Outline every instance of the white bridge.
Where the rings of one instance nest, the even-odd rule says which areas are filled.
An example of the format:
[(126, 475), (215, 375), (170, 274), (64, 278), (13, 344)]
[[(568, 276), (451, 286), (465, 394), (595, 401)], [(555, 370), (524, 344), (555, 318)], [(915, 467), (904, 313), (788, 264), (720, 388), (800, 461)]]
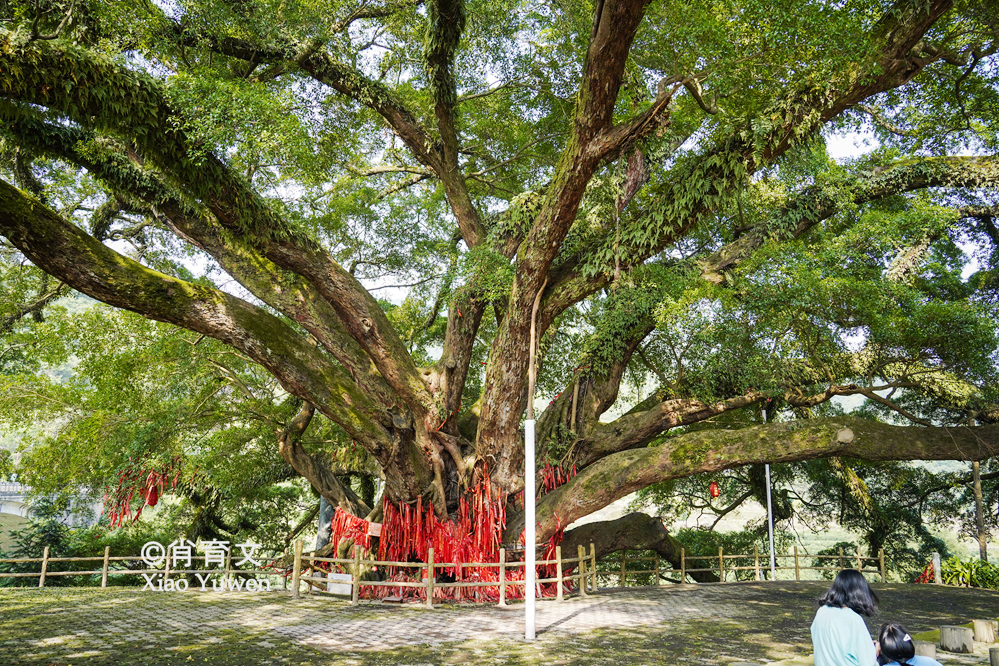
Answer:
[[(33, 515), (31, 504), (28, 497), (29, 493), (28, 487), (16, 482), (0, 482), (0, 514), (12, 514), (26, 519)], [(89, 503), (73, 499), (67, 509), (58, 516), (58, 521), (69, 527), (84, 527), (94, 524), (102, 512), (103, 505), (100, 501)]]
[(12, 482), (0, 482), (0, 513), (11, 514), (22, 517), (28, 517), (30, 510), (30, 505), (26, 500), (27, 493), (28, 489), (20, 483)]

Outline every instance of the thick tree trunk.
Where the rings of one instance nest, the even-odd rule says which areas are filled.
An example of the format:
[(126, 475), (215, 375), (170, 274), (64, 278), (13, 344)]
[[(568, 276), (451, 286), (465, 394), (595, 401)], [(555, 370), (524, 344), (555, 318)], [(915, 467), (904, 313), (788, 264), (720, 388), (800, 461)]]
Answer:
[[(0, 230), (38, 266), (101, 301), (208, 335), (236, 348), (273, 373), (287, 391), (313, 404), (371, 452), (384, 469), (387, 497), (398, 502), (429, 494), (439, 515), (447, 512), (446, 478), (466, 470), (457, 414), (484, 303), (463, 307), (460, 298), (450, 316), (443, 358), (435, 370), (420, 370), (376, 300), (324, 250), (298, 232), (215, 155), (192, 155), (184, 120), (157, 82), (75, 46), (44, 40), (21, 43), (5, 30), (0, 36), (0, 70), (5, 71), (5, 99), (47, 107), (70, 123), (113, 130), (128, 138), (140, 159), (181, 184), (209, 223), (184, 220), (185, 208), (161, 196), (137, 195), (163, 209), (176, 236), (205, 250), (259, 299), (310, 331), (328, 355), (306, 343), (300, 331), (252, 304), (222, 292), (165, 276), (124, 258), (4, 183), (0, 183)], [(530, 304), (543, 295), (540, 333), (564, 310), (605, 285), (607, 277), (581, 274), (582, 254), (552, 268), (594, 172), (665, 114), (667, 95), (660, 94), (652, 109), (616, 127), (613, 122), (626, 61), (647, 0), (603, 0), (597, 3), (571, 130), (555, 172), (517, 250), (516, 271), (506, 311), (493, 342), (475, 435), (478, 455), (502, 490), (517, 490), (523, 474), (519, 425), (524, 409)], [(569, 430), (584, 438), (578, 462), (594, 463), (572, 483), (543, 499), (544, 531), (593, 511), (620, 495), (658, 480), (747, 463), (835, 455), (894, 459), (898, 457), (963, 457), (963, 450), (995, 453), (994, 437), (977, 447), (963, 441), (920, 446), (922, 436), (862, 450), (819, 424), (781, 433), (779, 442), (753, 440), (756, 430), (672, 440), (663, 448), (632, 451), (670, 428), (751, 404), (753, 396), (732, 398), (743, 403), (663, 404), (603, 426), (597, 419), (615, 398), (627, 357), (607, 379), (576, 391), (566, 416), (566, 398), (559, 407)], [(902, 0), (886, 13), (867, 37), (872, 47), (868, 60), (842, 70), (819, 96), (812, 88), (793, 91), (780, 100), (786, 119), (758, 135), (749, 121), (673, 178), (651, 198), (687, 204), (671, 206), (654, 239), (630, 255), (635, 266), (675, 241), (743, 181), (727, 171), (737, 165), (747, 173), (772, 163), (795, 141), (864, 97), (901, 85), (927, 63), (912, 51), (925, 32), (952, 4), (951, 0)], [(265, 49), (230, 38), (210, 42), (231, 57), (291, 66), (378, 112), (419, 159), (440, 175), (462, 236), (470, 247), (485, 241), (484, 230), (459, 170), (452, 63), (460, 31), (453, 20), (437, 22), (447, 39), (434, 39), (435, 103), (442, 148), (393, 94), (316, 48), (304, 51), (293, 41)], [(303, 474), (316, 480), (329, 500), (347, 504), (291, 434), (281, 442), (281, 454)], [(723, 257), (703, 268), (706, 278), (732, 264)], [(704, 185), (705, 196), (685, 197), (693, 185)], [(544, 416), (543, 435), (553, 432)]]
[(318, 550), (330, 543), (332, 520), (335, 512), (336, 506), (328, 501), (325, 497), (322, 497), (319, 505), (317, 521), (317, 536), (314, 550)]

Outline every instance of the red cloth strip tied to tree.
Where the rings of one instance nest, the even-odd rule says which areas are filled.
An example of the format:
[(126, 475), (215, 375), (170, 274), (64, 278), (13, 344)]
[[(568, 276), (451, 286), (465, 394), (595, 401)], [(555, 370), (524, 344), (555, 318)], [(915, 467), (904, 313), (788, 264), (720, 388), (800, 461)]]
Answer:
[(544, 465), (541, 471), (541, 482), (538, 494), (539, 498), (555, 490), (563, 485), (573, 478), (577, 474), (577, 470), (574, 464), (571, 469), (564, 469), (560, 466), (553, 466), (545, 459)]
[[(492, 493), (487, 474), (460, 502), (455, 520), (439, 518), (431, 506), (424, 506), (420, 498), (414, 505), (404, 504), (398, 507), (386, 501), (383, 506), (383, 521), (377, 556), (378, 561), (413, 562), (413, 567), (392, 566), (385, 573), (385, 581), (418, 582), (427, 577), (426, 567), (421, 567), (429, 558), (429, 549), (434, 548), (434, 562), (449, 565), (434, 569), (438, 576), (442, 573), (457, 582), (478, 582), (495, 584), (479, 587), (451, 588), (435, 587), (434, 599), (444, 601), (497, 601), (499, 597), (499, 552), (506, 521), (506, 495)], [(333, 539), (355, 538), (355, 542), (370, 550), (367, 522), (338, 510), (333, 521)], [(392, 595), (425, 601), (425, 590), (420, 588), (362, 585), (359, 592), (362, 598), (375, 599)], [(524, 567), (512, 561), (505, 574), (508, 598), (523, 598)], [(560, 531), (549, 543), (544, 559), (553, 559), (555, 547), (562, 540)], [(539, 566), (539, 578), (554, 577), (556, 566)], [(556, 588), (554, 583), (539, 585), (543, 596), (555, 596)]]
[[(118, 483), (114, 489), (105, 487), (104, 502), (104, 513), (108, 515), (112, 530), (123, 525), (127, 522), (138, 520), (145, 506), (155, 506), (158, 502), (160, 495), (175, 488), (180, 478), (182, 461), (181, 457), (173, 457), (170, 462), (157, 467), (151, 466), (146, 459), (139, 461), (131, 461), (119, 472)], [(140, 497), (143, 501), (136, 511), (132, 512), (132, 500)]]
[(921, 584), (930, 583), (934, 582), (934, 566), (931, 561), (923, 571), (912, 583)]
[(331, 522), (331, 543), (338, 543), (343, 539), (351, 539), (366, 550), (370, 550), (370, 536), (368, 535), (369, 521), (357, 517), (337, 507)]

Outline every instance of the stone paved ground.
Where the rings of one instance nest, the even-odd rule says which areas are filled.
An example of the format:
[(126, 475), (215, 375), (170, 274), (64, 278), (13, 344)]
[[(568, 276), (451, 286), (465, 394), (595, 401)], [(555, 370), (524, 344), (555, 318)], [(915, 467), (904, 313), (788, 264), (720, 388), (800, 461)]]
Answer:
[[(612, 664), (618, 666), (653, 664), (727, 664), (739, 661), (771, 662), (810, 654), (809, 626), (817, 598), (828, 584), (779, 582), (603, 590), (592, 597), (538, 602), (538, 641), (523, 642), (523, 606), (450, 606), (428, 610), (412, 605), (350, 604), (331, 597), (291, 599), (289, 593), (167, 592), (90, 588), (0, 589), (0, 666), (27, 664), (53, 665), (142, 664), (247, 664), (368, 665), (505, 664), (523, 666), (555, 664)], [(930, 586), (878, 585), (883, 604), (876, 621), (901, 620), (915, 633), (969, 620), (999, 617), (999, 592)], [(988, 664), (987, 649), (980, 645), (975, 656), (937, 656), (945, 665)]]

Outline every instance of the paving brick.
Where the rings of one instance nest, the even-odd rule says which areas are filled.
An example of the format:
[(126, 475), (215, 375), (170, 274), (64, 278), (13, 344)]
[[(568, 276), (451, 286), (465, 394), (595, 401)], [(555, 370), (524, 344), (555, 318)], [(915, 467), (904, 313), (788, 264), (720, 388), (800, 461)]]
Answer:
[[(219, 593), (198, 591), (155, 593), (118, 589), (0, 590), (0, 664), (52, 664), (183, 663), (196, 658), (209, 664), (238, 648), (238, 660), (217, 663), (381, 664), (365, 655), (396, 655), (395, 664), (443, 663), (405, 660), (406, 656), (471, 654), (480, 663), (621, 664), (621, 639), (645, 645), (649, 655), (687, 645), (663, 663), (696, 664), (766, 661), (811, 652), (808, 630), (816, 599), (826, 586), (820, 583), (780, 584), (755, 583), (604, 590), (591, 596), (538, 602), (536, 623), (539, 640), (528, 649), (523, 640), (523, 605), (500, 608), (494, 605), (441, 606), (429, 611), (416, 605), (350, 604), (336, 598), (314, 597), (293, 600), (288, 593)], [(877, 621), (903, 621), (914, 633), (979, 617), (999, 616), (999, 593), (928, 586), (881, 586), (883, 609)], [(983, 660), (979, 654), (952, 658), (944, 664), (988, 664), (987, 649)], [(538, 661), (506, 661), (505, 649), (525, 651)], [(697, 638), (711, 627), (728, 628), (729, 634), (716, 634), (702, 647)]]

